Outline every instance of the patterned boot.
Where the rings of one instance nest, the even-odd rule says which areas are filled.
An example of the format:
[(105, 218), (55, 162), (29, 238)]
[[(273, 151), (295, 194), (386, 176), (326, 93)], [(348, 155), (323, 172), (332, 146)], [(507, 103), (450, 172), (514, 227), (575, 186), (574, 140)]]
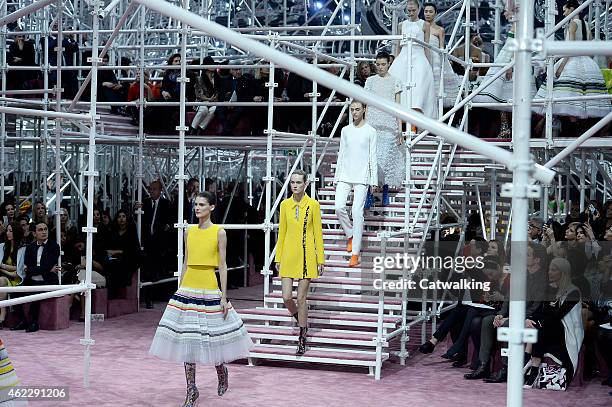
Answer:
[(185, 401), (182, 407), (192, 407), (196, 406), (197, 400), (199, 396), (199, 392), (197, 388), (195, 383), (196, 365), (195, 363), (184, 363), (185, 370), (185, 374), (187, 385), (187, 392)]
[(306, 344), (307, 342), (306, 337), (308, 329), (307, 327), (300, 327), (300, 332), (298, 342), (298, 346), (296, 352), (296, 356), (300, 356), (304, 354), (306, 350)]
[(228, 371), (225, 365), (221, 364), (222, 365), (215, 366), (218, 378), (218, 396), (223, 396), (227, 390), (228, 388), (229, 381), (228, 376)]

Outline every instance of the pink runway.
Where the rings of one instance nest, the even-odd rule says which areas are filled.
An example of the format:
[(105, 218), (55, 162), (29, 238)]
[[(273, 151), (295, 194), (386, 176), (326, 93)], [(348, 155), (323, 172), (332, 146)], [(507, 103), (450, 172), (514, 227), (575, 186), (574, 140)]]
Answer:
[[(302, 406), (317, 407), (354, 406), (400, 406), (421, 407), (503, 406), (506, 401), (506, 385), (467, 381), (461, 376), (468, 370), (452, 368), (438, 356), (445, 350), (441, 349), (428, 356), (413, 352), (406, 365), (388, 361), (383, 367), (381, 380), (377, 382), (367, 374), (367, 368), (353, 368), (338, 366), (318, 366), (302, 363), (261, 362), (258, 366), (234, 363), (230, 365), (230, 389), (221, 399), (216, 394), (216, 374), (213, 367), (198, 367), (196, 377), (202, 406), (262, 406), (271, 407)], [(92, 347), (91, 386), (88, 390), (83, 385), (83, 349), (78, 343), (83, 334), (83, 323), (72, 321), (70, 328), (58, 331), (40, 331), (30, 334), (3, 329), (1, 334), (22, 384), (28, 386), (68, 386), (70, 398), (67, 402), (31, 402), (37, 406), (147, 406), (164, 407), (179, 406), (184, 401), (185, 387), (183, 367), (176, 364), (164, 362), (148, 355), (148, 349), (163, 309), (163, 304), (157, 303), (154, 310), (143, 310), (139, 313), (92, 323), (92, 336), (97, 343)], [(598, 380), (593, 380), (580, 387), (572, 386), (565, 392), (525, 390), (524, 406), (610, 406), (609, 388), (601, 386)], [(261, 293), (261, 287), (252, 287), (246, 290), (232, 291), (232, 298), (252, 297), (254, 292)], [(234, 301), (236, 308), (258, 305), (252, 301)]]

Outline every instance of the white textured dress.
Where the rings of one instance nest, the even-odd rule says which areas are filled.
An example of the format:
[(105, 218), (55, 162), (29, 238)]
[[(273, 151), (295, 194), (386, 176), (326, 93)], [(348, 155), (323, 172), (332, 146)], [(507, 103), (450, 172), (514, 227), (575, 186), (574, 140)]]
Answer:
[[(461, 80), (453, 70), (447, 58), (444, 62), (444, 76), (443, 81), (445, 95), (443, 101), (443, 107), (451, 107), (455, 105), (455, 101), (458, 94), (461, 83)], [(435, 100), (437, 101), (437, 95), (439, 94), (442, 65), (442, 56), (437, 52), (431, 50), (431, 55), (434, 84), (434, 89)], [(431, 34), (429, 42), (433, 47), (440, 48), (440, 42), (438, 37)]]
[[(570, 57), (559, 77), (554, 80), (552, 93), (554, 98), (572, 97), (577, 99), (572, 101), (553, 102), (553, 115), (562, 116), (571, 116), (584, 119), (605, 117), (612, 109), (612, 105), (610, 99), (590, 100), (584, 100), (583, 97), (608, 94), (604, 78), (599, 67), (591, 57), (585, 56)], [(581, 19), (574, 19), (577, 25), (576, 36), (576, 41), (583, 41)], [(547, 97), (546, 81), (537, 92), (536, 98), (543, 98)], [(545, 105), (538, 105), (533, 108), (536, 113), (544, 115), (546, 111)], [(555, 65), (555, 72), (563, 59), (559, 59)], [(565, 30), (565, 38), (568, 38), (569, 23)]]
[[(401, 104), (412, 109), (419, 109), (427, 116), (433, 118), (437, 118), (437, 108), (434, 97), (434, 88), (433, 71), (422, 46), (413, 43), (411, 52), (409, 44), (402, 44), (401, 52), (394, 61), (390, 68), (389, 73), (400, 80), (405, 89), (401, 95)], [(409, 37), (417, 39), (424, 42), (424, 34), (423, 29), (425, 21), (420, 19), (414, 22), (407, 20), (402, 23), (402, 33)], [(414, 86), (412, 88), (408, 88), (411, 81)]]
[[(379, 185), (388, 185), (391, 187), (401, 187), (402, 183), (405, 179), (405, 148), (403, 145), (397, 146), (397, 136), (400, 132), (397, 120), (395, 117), (372, 106), (368, 106), (366, 113), (366, 121), (377, 131), (377, 156)], [(398, 79), (388, 73), (384, 78), (379, 75), (370, 76), (366, 81), (364, 89), (372, 94), (384, 99), (391, 101), (395, 101), (396, 94), (401, 92), (402, 88), (402, 84)]]

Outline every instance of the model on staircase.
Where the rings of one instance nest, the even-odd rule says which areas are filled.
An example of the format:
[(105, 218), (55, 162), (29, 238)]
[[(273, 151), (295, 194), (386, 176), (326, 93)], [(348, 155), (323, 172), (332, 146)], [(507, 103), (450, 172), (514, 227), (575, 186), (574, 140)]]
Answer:
[[(389, 188), (400, 188), (405, 178), (406, 165), (405, 160), (406, 153), (401, 132), (401, 121), (377, 108), (371, 107), (367, 109), (366, 118), (367, 122), (377, 131), (377, 162), (380, 168), (379, 178), (383, 187), (383, 198), (382, 203), (384, 207), (389, 204)], [(402, 89), (401, 81), (388, 73), (391, 57), (387, 52), (379, 52), (376, 57), (376, 65), (377, 75), (369, 77), (366, 81), (364, 89), (374, 95), (392, 102), (400, 103), (400, 96)], [(366, 203), (366, 208), (370, 208), (372, 201), (370, 204)]]
[[(154, 355), (166, 360), (184, 363), (187, 386), (187, 394), (183, 407), (191, 407), (195, 405), (199, 395), (195, 380), (196, 363), (215, 366), (218, 378), (217, 395), (222, 396), (228, 388), (228, 370), (224, 363), (247, 357), (253, 344), (242, 321), (226, 298), (227, 282), (226, 247), (227, 242), (226, 231), (211, 222), (211, 214), (216, 204), (215, 195), (210, 192), (201, 192), (195, 199), (195, 214), (198, 220), (198, 225), (189, 226), (185, 233), (185, 254), (180, 286), (169, 302), (159, 324), (149, 352)], [(220, 291), (215, 272), (217, 266), (219, 270), (221, 290)]]
[[(400, 42), (401, 49), (390, 68), (389, 73), (399, 79), (402, 83), (404, 90), (401, 95), (401, 104), (405, 107), (416, 110), (431, 118), (438, 117), (434, 86), (433, 71), (430, 62), (430, 51), (419, 44), (414, 42), (411, 44), (402, 40)], [(408, 0), (406, 4), (406, 13), (409, 18), (400, 24), (400, 34), (416, 39), (429, 44), (430, 30), (430, 24), (419, 18), (419, 4), (417, 0)]]
[[(306, 350), (306, 339), (308, 327), (308, 315), (307, 296), (311, 279), (319, 277), (323, 273), (324, 257), (323, 237), (320, 205), (318, 201), (308, 196), (305, 192), (308, 182), (307, 174), (301, 170), (295, 170), (291, 176), (290, 185), (292, 196), (282, 201), (280, 207), (279, 230), (275, 260), (277, 269), (281, 278), (283, 301), (288, 310), (296, 320), (300, 330), (296, 355), (303, 355)], [(298, 279), (297, 302), (293, 299), (293, 280)]]
[[(363, 212), (367, 194), (368, 186), (377, 187), (377, 131), (364, 120), (366, 107), (361, 101), (353, 101), (350, 106), (350, 112), (354, 122), (343, 128), (341, 132), (340, 146), (334, 179), (334, 183), (336, 187), (335, 200), (335, 212), (338, 217), (341, 226), (348, 240), (347, 247), (347, 252), (351, 253), (349, 267), (357, 267), (360, 263), (359, 255), (361, 248), (364, 220)], [(351, 223), (346, 206), (349, 194), (353, 190), (352, 214), (353, 222)]]

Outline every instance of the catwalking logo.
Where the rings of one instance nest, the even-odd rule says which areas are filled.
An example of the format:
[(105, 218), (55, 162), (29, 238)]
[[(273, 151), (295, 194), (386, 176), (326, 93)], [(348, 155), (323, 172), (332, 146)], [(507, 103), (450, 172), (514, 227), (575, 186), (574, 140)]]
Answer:
[[(483, 269), (485, 265), (483, 256), (471, 257), (473, 256), (447, 256), (443, 257), (439, 256), (416, 256), (405, 253), (402, 254), (398, 253), (394, 256), (378, 256), (373, 258), (373, 272), (380, 273), (384, 270), (391, 269), (396, 270), (407, 269), (410, 273), (414, 273), (419, 270), (435, 269), (433, 268), (452, 270), (458, 274), (462, 274), (468, 269)], [(398, 290), (413, 290), (419, 288), (423, 290), (459, 290), (463, 289), (472, 290), (474, 289), (486, 291), (490, 291), (490, 282), (462, 278), (457, 281), (449, 281), (431, 280), (427, 278), (423, 278), (417, 281), (405, 278), (401, 278), (396, 280), (373, 279), (373, 288), (377, 290), (391, 291)]]
[(475, 268), (484, 269), (484, 257), (480, 256), (475, 257), (469, 256), (417, 256), (406, 253), (398, 253), (394, 256), (376, 256), (373, 260), (373, 272), (380, 273), (385, 269), (406, 269), (413, 273), (420, 269), (442, 269), (453, 270), (457, 273), (462, 273), (467, 269), (471, 269)]

